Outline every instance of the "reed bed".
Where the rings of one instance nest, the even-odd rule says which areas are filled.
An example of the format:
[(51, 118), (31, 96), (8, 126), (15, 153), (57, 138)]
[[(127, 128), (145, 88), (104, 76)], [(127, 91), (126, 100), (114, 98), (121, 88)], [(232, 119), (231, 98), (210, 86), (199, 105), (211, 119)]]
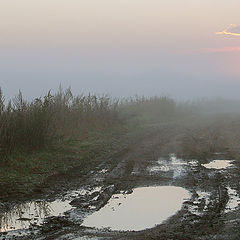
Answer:
[(50, 92), (44, 97), (37, 98), (30, 102), (27, 102), (23, 97), (21, 91), (19, 91), (18, 95), (12, 99), (5, 105), (4, 97), (1, 89), (0, 92), (0, 152), (1, 156), (5, 156), (16, 150), (29, 151), (42, 148), (47, 145), (64, 138), (69, 138), (77, 135), (81, 137), (85, 135), (90, 131), (106, 128), (118, 123), (119, 122), (118, 118), (117, 101), (113, 101), (108, 95), (100, 96), (92, 95), (90, 94), (86, 96), (80, 95), (74, 97), (70, 89), (64, 90), (60, 89), (55, 95)]
[(131, 119), (138, 119), (149, 118), (155, 121), (168, 120), (174, 116), (176, 112), (176, 105), (175, 101), (167, 97), (138, 97), (123, 99), (114, 99), (107, 95), (98, 96), (91, 94), (74, 96), (69, 88), (64, 90), (60, 87), (57, 93), (53, 94), (49, 91), (44, 97), (35, 98), (33, 101), (29, 102), (24, 99), (21, 91), (12, 99), (6, 104), (2, 90), (0, 90), (0, 155), (3, 157), (8, 155), (15, 151), (27, 151), (38, 150), (64, 139), (74, 138), (80, 140), (86, 137), (92, 131), (104, 130), (113, 127), (121, 127), (126, 126)]

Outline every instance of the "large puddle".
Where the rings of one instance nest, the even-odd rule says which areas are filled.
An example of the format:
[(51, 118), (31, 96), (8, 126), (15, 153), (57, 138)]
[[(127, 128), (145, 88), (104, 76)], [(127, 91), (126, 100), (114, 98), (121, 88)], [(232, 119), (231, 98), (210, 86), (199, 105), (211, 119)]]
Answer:
[(159, 186), (155, 187), (143, 187), (134, 189), (131, 194), (114, 194), (106, 205), (98, 211), (89, 216), (83, 221), (82, 225), (87, 227), (104, 228), (108, 228), (112, 230), (129, 231), (127, 230), (138, 231), (153, 227), (156, 225), (160, 224), (181, 209), (183, 202), (191, 197), (189, 192), (184, 188), (172, 186)]

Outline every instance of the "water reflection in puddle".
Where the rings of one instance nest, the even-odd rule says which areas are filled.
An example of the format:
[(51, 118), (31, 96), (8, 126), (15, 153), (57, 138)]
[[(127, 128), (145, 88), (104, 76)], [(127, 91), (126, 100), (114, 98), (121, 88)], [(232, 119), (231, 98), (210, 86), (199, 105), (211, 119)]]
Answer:
[(57, 200), (53, 202), (38, 201), (30, 202), (29, 202), (15, 206), (9, 212), (3, 213), (0, 217), (0, 232), (6, 232), (11, 230), (26, 229), (30, 227), (32, 225), (41, 225), (46, 217), (55, 216), (62, 216), (64, 212), (68, 211), (68, 210), (72, 209), (72, 206), (68, 203), (70, 202), (66, 201)]
[[(101, 186), (90, 187), (89, 185), (78, 190), (67, 193), (64, 197), (64, 199), (58, 199), (52, 202), (46, 201), (40, 201), (40, 200), (28, 202), (22, 204), (18, 204), (8, 211), (4, 213), (0, 214), (0, 232), (6, 232), (14, 230), (28, 229), (30, 226), (41, 225), (47, 217), (59, 216), (63, 216), (65, 212), (66, 212), (74, 208), (70, 204), (71, 201), (77, 197), (87, 197), (92, 194), (96, 192), (100, 192), (102, 188)], [(95, 206), (89, 206), (90, 210), (96, 208)]]
[(207, 164), (203, 164), (204, 167), (210, 169), (225, 169), (234, 165), (232, 164), (233, 160), (232, 160), (215, 160)]
[(182, 204), (185, 200), (190, 198), (190, 193), (184, 188), (172, 186), (161, 186), (157, 187), (143, 187), (134, 189), (131, 194), (114, 194), (106, 205), (98, 211), (89, 216), (83, 221), (82, 225), (87, 227), (104, 228), (109, 228), (112, 230), (118, 230), (123, 231), (132, 230), (137, 231), (153, 227), (156, 225), (161, 223), (182, 208)]

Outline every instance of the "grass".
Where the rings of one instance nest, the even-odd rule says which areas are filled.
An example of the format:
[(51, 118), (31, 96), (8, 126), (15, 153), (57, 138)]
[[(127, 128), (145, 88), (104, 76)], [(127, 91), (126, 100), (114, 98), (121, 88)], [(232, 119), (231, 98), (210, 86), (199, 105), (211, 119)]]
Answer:
[(2, 187), (7, 186), (2, 192), (2, 195), (10, 195), (16, 193), (21, 193), (23, 194), (31, 192), (35, 186), (42, 183), (50, 176), (58, 173), (67, 171), (69, 169), (83, 165), (90, 166), (92, 162), (96, 161), (96, 159), (104, 155), (113, 149), (118, 148), (121, 143), (120, 140), (124, 133), (124, 129), (120, 131), (117, 127), (117, 129), (112, 129), (107, 133), (104, 131), (99, 131), (91, 134), (86, 139), (81, 141), (72, 139), (72, 140), (63, 141), (53, 147), (31, 152), (18, 152), (14, 153), (9, 156), (9, 164), (3, 165), (0, 169), (1, 183)]
[(42, 149), (47, 145), (52, 144), (59, 140), (66, 139), (74, 137), (83, 138), (87, 135), (89, 131), (94, 131), (99, 130), (119, 124), (119, 120), (117, 114), (116, 103), (107, 96), (101, 96), (99, 97), (94, 95), (82, 96), (73, 96), (69, 88), (65, 92), (60, 88), (58, 92), (53, 96), (50, 92), (42, 98), (37, 98), (31, 102), (28, 102), (24, 100), (21, 92), (6, 105), (4, 103), (4, 98), (1, 90), (0, 93), (0, 155), (6, 158), (12, 153), (18, 151), (29, 151)]
[(236, 110), (238, 105), (234, 101), (233, 112), (227, 112), (230, 103), (228, 101), (222, 113), (216, 101), (186, 102), (179, 103), (168, 97), (137, 97), (126, 99), (113, 99), (108, 96), (84, 95), (73, 96), (70, 89), (64, 90), (60, 89), (54, 95), (50, 92), (42, 98), (37, 98), (30, 102), (25, 101), (20, 90), (17, 96), (5, 104), (3, 93), (0, 89), (0, 188), (2, 196), (14, 193), (28, 193), (37, 185), (42, 183), (50, 176), (81, 165), (87, 167), (93, 162), (123, 145), (127, 139), (135, 140), (137, 136), (147, 134), (156, 126), (161, 128), (162, 140), (165, 134), (174, 130), (171, 143), (169, 145), (169, 150), (174, 149), (180, 155), (186, 158), (196, 158), (205, 160), (210, 155), (215, 152), (227, 151), (235, 159), (240, 159), (240, 135), (239, 114)]

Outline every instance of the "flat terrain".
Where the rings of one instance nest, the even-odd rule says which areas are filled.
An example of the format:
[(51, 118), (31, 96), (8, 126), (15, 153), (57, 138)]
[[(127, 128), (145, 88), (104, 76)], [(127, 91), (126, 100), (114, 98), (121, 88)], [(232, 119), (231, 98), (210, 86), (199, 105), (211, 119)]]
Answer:
[[(69, 202), (72, 208), (60, 217), (49, 217), (40, 226), (32, 224), (29, 229), (0, 233), (0, 239), (37, 239), (41, 240), (48, 239), (131, 239), (205, 240), (210, 239), (224, 240), (239, 239), (240, 233), (240, 210), (238, 206), (239, 202), (240, 186), (239, 164), (233, 161), (231, 166), (225, 169), (209, 169), (201, 165), (217, 159), (222, 160), (231, 159), (229, 152), (213, 153), (205, 159), (190, 159), (179, 153), (179, 138), (176, 134), (176, 128), (167, 128), (150, 126), (148, 130), (141, 131), (133, 136), (122, 136), (117, 145), (100, 156), (92, 157), (88, 162), (50, 176), (42, 183), (38, 185), (31, 195), (24, 195), (20, 201), (16, 201), (5, 198), (6, 203), (1, 205), (2, 211), (6, 210), (8, 205), (9, 209), (25, 201), (33, 200), (51, 202), (57, 199)], [(131, 194), (133, 189), (148, 186), (178, 186), (190, 191), (191, 197), (183, 203), (181, 210), (167, 220), (153, 228), (140, 231), (112, 231), (108, 229), (98, 229), (85, 227), (81, 225), (84, 219), (104, 206), (113, 195), (118, 193)], [(4, 224), (4, 218), (2, 218), (2, 227)], [(28, 219), (20, 219), (23, 221)]]

